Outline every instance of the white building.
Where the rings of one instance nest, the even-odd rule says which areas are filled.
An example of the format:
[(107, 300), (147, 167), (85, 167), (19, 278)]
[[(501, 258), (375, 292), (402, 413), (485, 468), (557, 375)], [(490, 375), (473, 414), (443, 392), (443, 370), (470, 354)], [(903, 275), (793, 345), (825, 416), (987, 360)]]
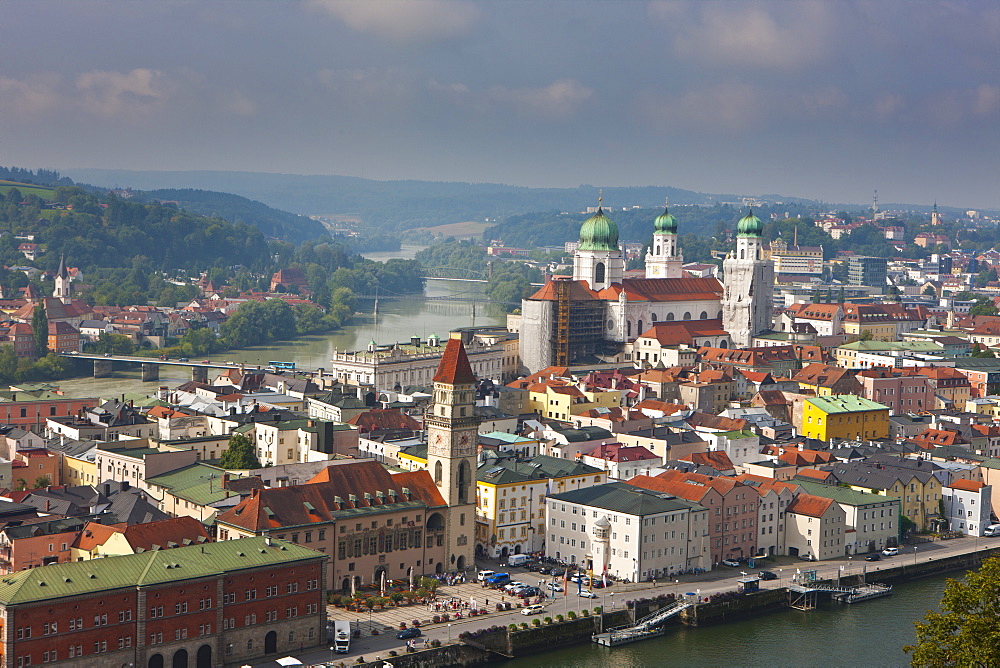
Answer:
[(843, 509), (830, 498), (820, 497), (805, 493), (799, 493), (786, 509), (786, 522), (785, 533), (788, 556), (808, 558), (814, 560), (825, 560), (844, 556), (845, 550), (846, 515)]
[(799, 486), (808, 494), (833, 500), (844, 512), (845, 531), (843, 549), (838, 557), (847, 554), (862, 554), (881, 550), (890, 545), (895, 545), (898, 535), (898, 517), (901, 513), (899, 499), (878, 494), (867, 493), (849, 488), (802, 481)]
[(958, 531), (971, 536), (983, 536), (983, 530), (991, 524), (992, 487), (981, 482), (965, 479), (955, 480), (950, 486), (943, 487), (943, 497), (948, 528), (953, 531)]
[(723, 312), (723, 327), (731, 336), (734, 347), (742, 348), (750, 345), (754, 336), (770, 330), (773, 326), (772, 309), (772, 295), (774, 283), (774, 267), (772, 262), (762, 258), (762, 223), (752, 212), (739, 220), (736, 249), (728, 254), (723, 264), (725, 290), (722, 302)]
[(710, 567), (708, 527), (709, 511), (697, 503), (619, 482), (613, 482), (548, 496), (545, 502), (546, 556), (569, 561), (593, 572), (596, 578), (605, 573), (636, 582), (670, 575), (681, 570)]

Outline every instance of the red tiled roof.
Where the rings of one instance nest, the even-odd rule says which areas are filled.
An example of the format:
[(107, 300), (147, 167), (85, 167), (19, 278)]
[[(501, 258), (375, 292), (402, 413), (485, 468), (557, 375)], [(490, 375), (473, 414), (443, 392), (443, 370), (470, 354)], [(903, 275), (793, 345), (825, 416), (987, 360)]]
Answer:
[(734, 470), (734, 466), (726, 451), (708, 451), (710, 452), (693, 453), (680, 459), (683, 461), (689, 461), (700, 466), (709, 466), (721, 472)]
[(157, 548), (162, 549), (206, 542), (209, 538), (202, 524), (195, 518), (188, 516), (181, 516), (147, 523), (126, 526), (122, 532), (127, 541), (134, 551), (147, 551)]
[(476, 380), (463, 345), (460, 334), (453, 333), (447, 343), (443, 356), (433, 380), (435, 382), (451, 384), (474, 384)]
[(954, 489), (973, 492), (978, 492), (986, 485), (982, 482), (965, 479), (960, 479), (953, 482), (950, 486)]
[(418, 430), (422, 427), (419, 422), (398, 409), (375, 409), (370, 411), (356, 415), (348, 420), (348, 424), (357, 426), (362, 433), (378, 430)]
[(786, 512), (814, 517), (821, 518), (833, 503), (832, 499), (815, 496), (809, 494), (799, 493), (786, 508)]
[(634, 301), (666, 302), (671, 301), (714, 300), (721, 298), (723, 293), (723, 287), (716, 277), (697, 278), (689, 277), (685, 278), (638, 279), (623, 279), (622, 286), (629, 300)]
[(692, 345), (696, 337), (728, 336), (727, 332), (723, 329), (721, 319), (714, 319), (710, 320), (656, 322), (648, 329), (640, 334), (640, 338), (655, 338), (661, 346), (669, 346), (685, 344)]
[(799, 470), (796, 475), (812, 478), (822, 481), (828, 480), (834, 475), (830, 472), (817, 469), (805, 468)]
[[(597, 300), (599, 295), (587, 286), (586, 281), (560, 280), (559, 283), (565, 283), (569, 284), (569, 298), (574, 301), (589, 300)], [(531, 300), (539, 300), (554, 301), (558, 298), (557, 281), (552, 280), (547, 283), (529, 298)]]

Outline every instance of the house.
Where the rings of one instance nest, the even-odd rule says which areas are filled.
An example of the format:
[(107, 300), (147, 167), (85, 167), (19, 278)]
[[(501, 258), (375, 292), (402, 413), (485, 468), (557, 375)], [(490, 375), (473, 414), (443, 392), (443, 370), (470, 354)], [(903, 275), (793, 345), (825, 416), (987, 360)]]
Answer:
[(285, 542), (260, 537), (54, 565), (8, 575), (0, 592), (0, 613), (11, 632), (4, 635), (2, 651), (6, 664), (37, 665), (62, 662), (73, 666), (160, 666), (241, 664), (258, 663), (265, 658), (326, 644), (326, 582), (323, 576), (324, 554)]
[(708, 525), (714, 519), (709, 509), (695, 502), (619, 482), (612, 482), (551, 495), (547, 498), (545, 506), (546, 556), (579, 565), (597, 576), (604, 573), (636, 582), (665, 577), (695, 568), (709, 568)]
[(944, 515), (948, 529), (972, 536), (982, 536), (985, 528), (991, 525), (992, 503), (992, 486), (979, 481), (964, 479), (957, 479), (952, 484), (942, 488), (944, 507)]
[(201, 544), (209, 542), (209, 537), (203, 525), (192, 517), (182, 516), (133, 525), (118, 524), (105, 527), (95, 522), (89, 522), (81, 531), (74, 554), (79, 558), (92, 559), (161, 550)]
[(900, 468), (888, 466), (882, 463), (870, 463), (864, 462), (846, 463), (842, 462), (823, 467), (833, 473), (833, 480), (853, 489), (894, 498), (899, 501), (901, 514), (914, 524), (918, 530), (932, 530), (936, 521), (942, 521), (940, 514), (940, 501), (942, 497), (942, 482), (930, 471), (923, 471), (918, 468)]
[(799, 493), (786, 508), (786, 542), (788, 555), (794, 557), (807, 557), (813, 560), (825, 560), (844, 556), (846, 536), (846, 514), (840, 505), (830, 498), (816, 496), (806, 493)]
[(639, 446), (625, 446), (619, 443), (603, 444), (580, 457), (580, 462), (608, 472), (609, 479), (618, 480), (627, 480), (637, 475), (648, 475), (663, 463), (662, 459), (646, 448)]
[(390, 579), (444, 572), (453, 568), (445, 553), (446, 532), (460, 530), (470, 535), (475, 519), (471, 516), (451, 517), (451, 511), (427, 470), (392, 474), (374, 460), (331, 464), (307, 484), (255, 490), (252, 495), (216, 517), (219, 541), (265, 534), (325, 552), (330, 557), (325, 570), (332, 588), (348, 593), (361, 585), (379, 582), (383, 576)]
[(799, 391), (806, 392), (811, 392), (818, 396), (827, 396), (837, 394), (861, 394), (861, 385), (850, 371), (841, 367), (817, 363), (810, 363), (793, 375), (791, 379), (798, 384)]
[(898, 499), (837, 486), (801, 480), (794, 481), (804, 493), (833, 500), (844, 512), (845, 531), (843, 545), (847, 554), (861, 554), (880, 551), (886, 547), (896, 545), (899, 536), (898, 519), (900, 512), (900, 504)]
[(801, 421), (797, 426), (799, 433), (807, 437), (826, 442), (834, 438), (841, 439), (864, 440), (883, 439), (888, 437), (888, 429), (889, 407), (854, 395), (831, 395), (829, 396), (805, 398)]
[(891, 416), (927, 410), (935, 406), (934, 388), (927, 376), (912, 368), (875, 367), (857, 371), (856, 380), (860, 382), (861, 388), (860, 395), (866, 399), (888, 406)]

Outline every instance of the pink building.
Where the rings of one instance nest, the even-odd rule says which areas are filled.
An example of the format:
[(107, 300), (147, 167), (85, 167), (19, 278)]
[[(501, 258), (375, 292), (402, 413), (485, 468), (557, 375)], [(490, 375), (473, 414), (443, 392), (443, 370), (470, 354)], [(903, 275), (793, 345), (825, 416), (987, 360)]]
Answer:
[(934, 408), (934, 389), (929, 379), (925, 376), (913, 375), (912, 370), (898, 369), (886, 367), (878, 367), (859, 371), (855, 376), (862, 385), (862, 397), (890, 407), (890, 415), (896, 415), (927, 410)]
[(757, 553), (757, 531), (756, 526), (760, 496), (751, 486), (743, 484), (732, 478), (716, 477), (670, 470), (654, 477), (640, 475), (628, 480), (629, 484), (665, 493), (696, 502), (709, 509), (709, 528), (711, 563), (715, 566), (725, 559), (738, 559), (751, 557)]

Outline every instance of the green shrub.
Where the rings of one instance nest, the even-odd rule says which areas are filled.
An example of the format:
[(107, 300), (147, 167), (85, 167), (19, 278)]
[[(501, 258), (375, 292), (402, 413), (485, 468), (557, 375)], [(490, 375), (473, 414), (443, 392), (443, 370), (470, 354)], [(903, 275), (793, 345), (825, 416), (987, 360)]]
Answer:
[(511, 623), (510, 625), (509, 623), (508, 629), (511, 631), (516, 631), (517, 629), (518, 628), (516, 623)]
[(591, 614), (589, 610), (589, 609), (584, 609), (581, 611), (581, 615), (585, 617), (591, 616), (589, 615)]
[(601, 614), (603, 611), (602, 607), (600, 606), (594, 608), (594, 614)]
[(562, 614), (557, 614), (556, 617), (556, 621), (561, 622), (565, 621), (564, 620), (564, 618)]
[(528, 629), (529, 627), (528, 623), (526, 622), (521, 622), (520, 625), (521, 629)]
[(577, 615), (574, 611), (571, 611), (567, 613), (567, 615), (568, 619), (572, 620), (576, 619)]
[(532, 625), (535, 627), (539, 627), (541, 626), (541, 622), (542, 621), (537, 618), (536, 618), (532, 620)]
[(553, 622), (552, 618), (548, 616), (547, 615), (544, 619), (544, 622), (547, 624), (552, 624)]

